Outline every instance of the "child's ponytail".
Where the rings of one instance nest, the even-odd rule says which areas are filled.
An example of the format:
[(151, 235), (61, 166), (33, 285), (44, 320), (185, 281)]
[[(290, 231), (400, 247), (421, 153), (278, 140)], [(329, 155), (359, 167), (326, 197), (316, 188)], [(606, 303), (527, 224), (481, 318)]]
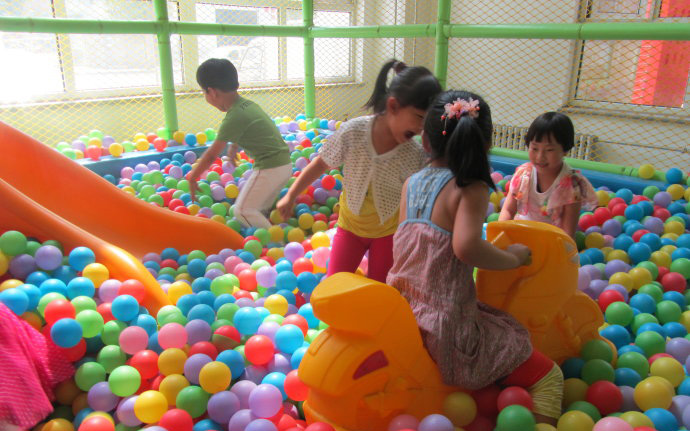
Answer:
[[(420, 66), (407, 67), (403, 62), (393, 59), (383, 65), (378, 75), (371, 96), (363, 108), (372, 109), (375, 114), (383, 113), (386, 109), (386, 104), (388, 97), (396, 97), (401, 107), (412, 106), (418, 109), (426, 111), (436, 95), (440, 93), (442, 89), (438, 81), (427, 68)], [(396, 74), (389, 85), (387, 85), (388, 75), (392, 68)]]
[(488, 155), (493, 129), (490, 108), (480, 96), (466, 91), (448, 91), (441, 94), (433, 103), (427, 114), (425, 121), (424, 133), (429, 142), (432, 152), (432, 159), (443, 159), (456, 178), (456, 184), (460, 187), (466, 186), (475, 181), (482, 181), (495, 190), (495, 185), (490, 174), (490, 167)]

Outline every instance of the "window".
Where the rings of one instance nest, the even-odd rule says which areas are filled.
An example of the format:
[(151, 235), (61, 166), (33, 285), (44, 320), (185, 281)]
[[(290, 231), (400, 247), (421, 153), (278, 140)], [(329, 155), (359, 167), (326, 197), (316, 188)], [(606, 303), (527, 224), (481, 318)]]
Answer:
[[(687, 109), (689, 99), (690, 41), (609, 41), (587, 40), (582, 44), (579, 67), (576, 75), (574, 104), (578, 106), (632, 110), (641, 112), (674, 114)], [(690, 0), (589, 0), (586, 6), (586, 22), (644, 22), (648, 21), (663, 22), (690, 22)]]
[[(243, 87), (283, 84), (298, 84), (304, 81), (304, 44), (301, 38), (199, 36), (197, 43), (200, 63), (211, 57), (228, 58), (237, 68), (240, 81)], [(196, 7), (196, 22), (235, 24), (283, 25), (298, 26), (303, 24), (301, 1), (281, 0), (269, 0), (265, 2), (248, 2), (241, 0), (216, 0), (212, 2), (197, 2)], [(353, 43), (347, 39), (314, 39), (315, 59), (315, 76), (318, 82), (340, 82), (353, 80)], [(354, 2), (342, 1), (327, 3), (315, 1), (314, 26), (348, 26), (353, 24)]]

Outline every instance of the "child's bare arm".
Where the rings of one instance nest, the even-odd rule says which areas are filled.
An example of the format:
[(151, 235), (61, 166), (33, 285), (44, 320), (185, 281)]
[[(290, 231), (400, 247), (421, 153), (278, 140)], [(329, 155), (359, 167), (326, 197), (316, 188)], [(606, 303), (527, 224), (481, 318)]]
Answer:
[(470, 265), (483, 269), (496, 270), (511, 269), (525, 264), (528, 258), (528, 252), (524, 246), (518, 247), (511, 247), (511, 251), (501, 250), (482, 239), (482, 227), (485, 217), (488, 200), (487, 185), (477, 182), (462, 188), (462, 196), (455, 215), (452, 244), (454, 252), (457, 258)]
[(578, 221), (581, 208), (581, 202), (577, 202), (564, 207), (562, 219), (562, 229), (570, 236), (574, 238), (575, 233), (577, 226)]
[(278, 201), (276, 206), (283, 219), (286, 220), (290, 217), (297, 196), (324, 173), (329, 167), (326, 163), (320, 156), (316, 156), (301, 173), (285, 195)]
[(226, 143), (225, 141), (215, 140), (211, 146), (206, 150), (195, 166), (190, 172), (187, 177), (189, 182), (190, 192), (193, 201), (195, 200), (195, 196), (197, 189), (197, 182), (202, 173), (208, 169), (221, 152)]
[(498, 219), (500, 221), (509, 220), (513, 219), (517, 211), (517, 202), (512, 192), (508, 192), (506, 197)]

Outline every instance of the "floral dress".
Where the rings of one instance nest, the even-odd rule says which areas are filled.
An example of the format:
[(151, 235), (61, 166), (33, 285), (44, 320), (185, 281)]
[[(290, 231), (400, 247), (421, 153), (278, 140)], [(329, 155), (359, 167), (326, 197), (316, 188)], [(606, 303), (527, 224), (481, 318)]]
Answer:
[(566, 206), (580, 201), (583, 210), (592, 210), (598, 205), (598, 199), (596, 193), (587, 179), (564, 162), (561, 171), (550, 187), (544, 192), (537, 191), (537, 172), (533, 165), (528, 162), (518, 167), (510, 183), (509, 191), (515, 198), (517, 205), (516, 219), (531, 220), (545, 222), (563, 228), (563, 213)]

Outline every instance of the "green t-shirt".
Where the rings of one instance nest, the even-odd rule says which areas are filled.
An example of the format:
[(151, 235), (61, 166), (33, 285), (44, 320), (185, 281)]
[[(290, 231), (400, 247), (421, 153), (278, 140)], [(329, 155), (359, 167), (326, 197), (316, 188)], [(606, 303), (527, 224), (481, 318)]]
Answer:
[(274, 123), (257, 103), (239, 96), (227, 113), (220, 126), (216, 140), (234, 143), (240, 146), (255, 162), (255, 169), (268, 169), (273, 168), (291, 163), (289, 149)]

